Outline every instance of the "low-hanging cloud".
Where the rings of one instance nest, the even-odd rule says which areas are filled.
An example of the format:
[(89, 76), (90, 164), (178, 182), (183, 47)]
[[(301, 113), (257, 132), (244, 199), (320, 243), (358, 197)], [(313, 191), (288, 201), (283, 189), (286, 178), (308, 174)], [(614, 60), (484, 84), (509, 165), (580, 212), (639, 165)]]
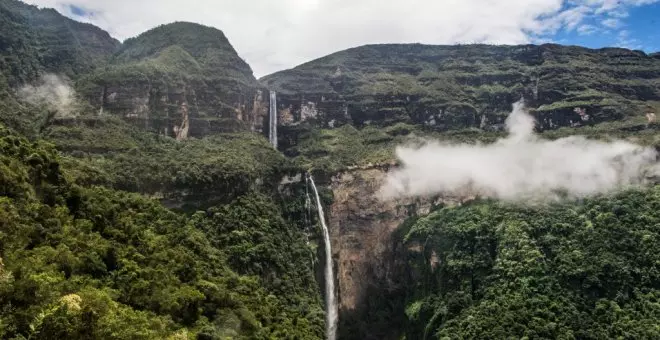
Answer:
[(380, 192), (383, 198), (444, 194), (451, 195), (481, 195), (515, 201), (545, 199), (556, 199), (560, 197), (583, 197), (641, 184), (645, 181), (646, 176), (658, 174), (657, 153), (653, 148), (644, 147), (620, 140), (609, 142), (590, 140), (578, 135), (554, 140), (545, 140), (534, 134), (534, 119), (525, 111), (523, 102), (514, 103), (513, 111), (506, 121), (508, 136), (488, 145), (453, 144), (430, 141), (419, 147), (400, 147), (395, 151), (403, 167), (390, 172)]
[(69, 81), (66, 77), (53, 74), (45, 74), (34, 84), (27, 84), (21, 87), (18, 91), (19, 98), (24, 101), (33, 105), (38, 105), (47, 107), (50, 111), (55, 111), (56, 115), (61, 117), (71, 115), (74, 110), (75, 102), (75, 90), (69, 85)]

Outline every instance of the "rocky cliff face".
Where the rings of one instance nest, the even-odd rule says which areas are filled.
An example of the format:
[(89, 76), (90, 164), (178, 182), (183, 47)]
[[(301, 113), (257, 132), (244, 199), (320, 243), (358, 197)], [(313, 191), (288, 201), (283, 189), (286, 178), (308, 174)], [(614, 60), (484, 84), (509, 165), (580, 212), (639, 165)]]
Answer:
[(455, 46), (410, 45), (368, 45), (336, 53), (261, 79), (262, 83), (279, 93), (278, 108), (283, 125), (293, 125), (308, 121), (319, 127), (331, 128), (346, 124), (357, 126), (374, 125), (385, 126), (402, 122), (423, 125), (436, 130), (475, 128), (487, 130), (500, 129), (512, 103), (522, 98), (533, 108), (541, 129), (551, 129), (567, 126), (579, 126), (620, 119), (632, 115), (643, 115), (650, 102), (660, 100), (660, 64), (657, 59), (642, 52), (616, 48), (594, 50), (580, 47), (552, 45), (494, 46), (477, 45)]
[(262, 87), (257, 83), (250, 68), (238, 55), (222, 32), (216, 29), (190, 23), (179, 22), (155, 28), (135, 38), (127, 40), (108, 66), (78, 82), (77, 87), (101, 114), (114, 114), (148, 130), (180, 139), (190, 136), (199, 137), (214, 133), (242, 130), (261, 131), (266, 122), (268, 102)]
[[(459, 198), (445, 198), (407, 199), (384, 201), (377, 198), (377, 193), (385, 178), (390, 165), (359, 168), (346, 171), (333, 176), (330, 186), (335, 198), (330, 209), (329, 226), (332, 240), (333, 258), (336, 264), (340, 315), (339, 331), (342, 339), (396, 339), (401, 325), (396, 323), (402, 321), (391, 319), (396, 315), (402, 315), (404, 307), (397, 305), (404, 287), (400, 286), (408, 276), (416, 275), (406, 268), (405, 250), (397, 237), (393, 237), (399, 227), (408, 217), (426, 214), (437, 205), (459, 203)], [(379, 319), (379, 313), (387, 316), (387, 320)]]
[(105, 84), (94, 89), (99, 94), (97, 99), (91, 98), (90, 102), (97, 107), (100, 115), (112, 114), (121, 117), (135, 125), (147, 130), (172, 137), (181, 136), (178, 132), (184, 125), (188, 126), (188, 132), (183, 137), (193, 136), (200, 137), (215, 133), (249, 130), (259, 132), (267, 125), (268, 100), (264, 96), (264, 90), (256, 87), (240, 86), (228, 94), (200, 82), (180, 84), (156, 84), (145, 82), (129, 84)]

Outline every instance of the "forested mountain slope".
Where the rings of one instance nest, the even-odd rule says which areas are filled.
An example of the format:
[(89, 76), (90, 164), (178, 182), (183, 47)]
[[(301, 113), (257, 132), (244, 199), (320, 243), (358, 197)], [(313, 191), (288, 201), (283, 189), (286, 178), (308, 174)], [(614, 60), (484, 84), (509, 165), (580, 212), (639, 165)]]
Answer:
[[(427, 216), (409, 219), (396, 233), (395, 242), (400, 242), (401, 258), (407, 259), (405, 266), (410, 276), (398, 277), (398, 294), (390, 293), (388, 301), (372, 302), (382, 310), (397, 310), (385, 318), (372, 320), (377, 325), (391, 324), (398, 316), (407, 339), (458, 338), (522, 338), (567, 339), (656, 338), (660, 336), (657, 320), (660, 315), (660, 299), (657, 245), (660, 240), (660, 186), (650, 189), (629, 191), (617, 195), (593, 198), (577, 203), (571, 202), (530, 207), (524, 207), (490, 201), (473, 202), (459, 207), (439, 207)], [(364, 334), (379, 334), (364, 329)]]
[(414, 44), (384, 44), (361, 46), (332, 54), (287, 70), (274, 73), (259, 80), (278, 93), (278, 109), (280, 126), (280, 149), (287, 155), (300, 158), (302, 162), (323, 163), (325, 168), (340, 169), (352, 165), (392, 161), (394, 146), (402, 142), (402, 136), (413, 134), (460, 141), (491, 141), (502, 134), (503, 126), (512, 104), (522, 98), (536, 119), (538, 131), (546, 132), (550, 138), (578, 133), (600, 138), (611, 136), (624, 137), (637, 136), (645, 143), (657, 144), (656, 124), (648, 126), (646, 114), (660, 111), (660, 60), (643, 52), (617, 48), (592, 49), (551, 44), (510, 46), (473, 45), (441, 46)]
[(384, 44), (363, 46), (339, 52), (262, 78), (262, 82), (280, 93), (292, 107), (294, 121), (301, 121), (300, 101), (313, 101), (319, 108), (319, 118), (326, 127), (332, 120), (335, 126), (347, 123), (357, 126), (372, 124), (389, 125), (399, 122), (422, 124), (442, 130), (476, 127), (484, 129), (502, 123), (512, 103), (523, 97), (529, 105), (535, 109), (540, 126), (545, 129), (586, 123), (573, 109), (581, 106), (591, 118), (588, 122), (593, 123), (619, 119), (655, 108), (660, 100), (660, 61), (642, 52), (618, 48), (608, 48), (597, 50), (574, 46), (544, 45), (497, 46), (479, 45), (439, 46), (415, 44)]
[[(51, 10), (39, 10), (16, 1), (0, 1), (0, 7), (9, 20), (2, 20), (2, 79), (6, 80), (0, 100), (0, 125), (0, 339), (82, 339), (222, 339), (323, 338), (323, 309), (315, 272), (316, 249), (308, 240), (303, 196), (277, 191), (280, 178), (296, 168), (235, 116), (233, 126), (217, 128), (237, 133), (219, 133), (207, 139), (184, 138), (148, 132), (130, 117), (112, 114), (114, 107), (106, 105), (103, 112), (85, 93), (99, 79), (111, 81), (127, 94), (144, 83), (134, 82), (132, 71), (151, 71), (149, 81), (167, 87), (190, 86), (200, 108), (206, 98), (200, 89), (214, 87), (207, 106), (227, 113), (227, 107), (215, 101), (217, 97), (254, 97), (258, 83), (221, 33), (198, 25), (178, 23), (160, 28), (146, 40), (135, 39), (122, 46), (97, 27), (73, 22)], [(49, 104), (52, 94), (65, 96), (74, 103), (64, 111)], [(49, 94), (36, 104), (21, 97), (25, 85), (29, 91)], [(42, 77), (50, 73), (58, 77), (56, 84), (43, 84)], [(100, 55), (103, 37), (109, 38), (108, 51)], [(89, 38), (98, 45), (87, 45), (84, 38), (93, 33), (99, 36)], [(192, 65), (199, 72), (186, 75), (187, 67)], [(182, 106), (181, 98), (174, 100), (175, 111)], [(161, 42), (159, 32), (173, 39)], [(81, 45), (68, 45), (70, 37)], [(119, 94), (115, 98), (136, 102)], [(298, 193), (299, 186), (288, 189)], [(242, 93), (248, 87), (253, 93)]]
[(56, 339), (69, 338), (154, 339), (192, 337), (211, 339), (230, 337), (251, 339), (264, 338), (316, 338), (322, 335), (322, 311), (309, 257), (313, 254), (303, 241), (302, 229), (290, 220), (286, 220), (278, 203), (264, 192), (252, 191), (238, 194), (227, 204), (190, 215), (169, 211), (158, 202), (139, 195), (115, 191), (102, 187), (82, 187), (70, 182), (71, 174), (62, 170), (60, 158), (52, 145), (44, 142), (30, 142), (0, 127), (0, 226), (0, 338), (23, 338)]
[[(659, 240), (658, 186), (576, 201), (526, 207), (483, 199), (460, 198), (459, 205), (437, 197), (380, 202), (374, 194), (394, 162), (394, 146), (422, 137), (470, 143), (491, 142), (502, 136), (502, 123), (513, 102), (524, 97), (536, 118), (542, 138), (556, 138), (577, 133), (600, 139), (623, 138), (648, 145), (660, 145), (657, 123), (649, 122), (645, 114), (658, 111), (660, 99), (660, 60), (656, 55), (616, 48), (597, 50), (557, 45), (483, 46), (370, 45), (344, 51), (257, 80), (221, 30), (183, 21), (159, 26), (121, 44), (100, 29), (14, 0), (0, 0), (0, 338), (15, 339), (324, 339), (323, 259), (321, 229), (302, 174), (310, 171), (316, 178), (330, 231), (340, 307), (339, 336), (343, 339), (499, 338), (503, 337), (568, 338), (658, 338), (658, 259), (654, 252)], [(50, 97), (36, 103), (26, 99), (23, 93), (40, 89), (44, 79), (57, 79), (56, 93), (71, 102), (64, 108), (51, 106)], [(268, 90), (278, 91), (279, 150), (274, 149), (264, 136), (268, 123)]]
[(262, 130), (267, 107), (264, 91), (256, 81), (249, 66), (238, 55), (222, 32), (216, 29), (186, 22), (178, 22), (155, 28), (125, 42), (110, 63), (77, 83), (77, 90), (103, 115), (111, 114), (121, 117), (135, 125), (157, 133), (182, 139), (192, 136), (200, 137), (214, 133), (241, 130)]
[(0, 4), (0, 121), (19, 129), (26, 133), (33, 134), (38, 128), (40, 117), (35, 117), (34, 113), (16, 99), (16, 92), (22, 86), (29, 83), (37, 82), (44, 73), (52, 73), (62, 77), (75, 79), (81, 75), (90, 72), (98, 66), (104, 64), (119, 47), (120, 43), (106, 32), (92, 25), (74, 21), (61, 15), (52, 9), (42, 9), (14, 0), (2, 0)]
[(35, 80), (42, 72), (52, 72), (74, 77), (92, 70), (100, 64), (104, 63), (119, 47), (120, 43), (106, 32), (90, 24), (80, 23), (63, 16), (52, 9), (42, 9), (13, 0), (3, 0), (0, 4), (0, 67), (5, 85), (14, 86), (26, 81)]

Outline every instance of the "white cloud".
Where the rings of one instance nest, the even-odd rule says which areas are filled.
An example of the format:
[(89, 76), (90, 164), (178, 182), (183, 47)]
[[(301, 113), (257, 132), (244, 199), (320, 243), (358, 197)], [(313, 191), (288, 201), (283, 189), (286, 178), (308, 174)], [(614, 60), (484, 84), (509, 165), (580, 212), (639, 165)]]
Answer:
[(72, 115), (75, 107), (75, 92), (69, 83), (70, 81), (66, 77), (54, 74), (45, 74), (34, 84), (27, 84), (21, 87), (18, 91), (19, 98), (24, 101), (30, 104), (43, 106), (55, 112), (58, 116), (63, 117)]
[(612, 18), (607, 18), (601, 22), (602, 24), (603, 25), (609, 28), (616, 28), (620, 26), (621, 24), (621, 23), (618, 19)]
[(617, 35), (617, 39), (616, 46), (624, 48), (633, 49), (642, 49), (643, 46), (641, 44), (639, 40), (631, 37), (630, 35), (630, 31), (626, 30), (621, 30)]
[(578, 34), (583, 35), (589, 35), (594, 33), (598, 31), (598, 28), (595, 26), (587, 24), (582, 24), (584, 25), (580, 25), (577, 29)]
[(590, 7), (594, 8), (597, 14), (601, 14), (608, 13), (611, 11), (625, 11), (628, 7), (641, 6), (646, 5), (658, 2), (658, 0), (579, 0), (576, 2), (582, 3)]
[[(55, 8), (66, 15), (98, 25), (120, 40), (134, 36), (157, 25), (177, 21), (191, 21), (219, 28), (225, 33), (239, 53), (253, 68), (258, 77), (343, 49), (370, 43), (394, 43), (415, 42), (435, 44), (448, 44), (462, 42), (474, 42), (515, 44), (535, 41), (562, 28), (575, 29), (596, 11), (616, 11), (625, 13), (625, 8), (660, 0), (528, 0), (524, 1), (506, 0), (497, 1), (487, 0), (296, 0), (139, 0), (25, 0), (29, 3)], [(70, 4), (81, 8), (92, 15), (81, 18), (73, 14)]]
[(646, 178), (660, 175), (656, 149), (640, 146), (619, 140), (608, 142), (589, 140), (578, 135), (554, 140), (545, 140), (534, 134), (534, 119), (524, 111), (523, 103), (514, 104), (512, 112), (506, 120), (508, 136), (491, 144), (453, 144), (431, 141), (420, 147), (398, 147), (396, 152), (402, 166), (390, 172), (379, 194), (385, 199), (409, 196), (424, 196), (438, 194), (451, 194), (466, 195), (477, 194), (507, 200), (530, 202), (545, 199), (557, 199), (563, 197), (583, 197), (616, 190), (645, 183)]

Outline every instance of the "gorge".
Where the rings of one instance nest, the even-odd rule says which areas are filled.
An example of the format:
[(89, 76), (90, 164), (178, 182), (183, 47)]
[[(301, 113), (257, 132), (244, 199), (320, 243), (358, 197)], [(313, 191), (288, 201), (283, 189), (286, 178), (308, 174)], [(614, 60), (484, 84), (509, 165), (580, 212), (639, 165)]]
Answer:
[[(660, 137), (654, 116), (660, 109), (660, 59), (658, 55), (620, 48), (593, 49), (553, 44), (508, 46), (395, 44), (367, 45), (341, 51), (258, 79), (221, 30), (188, 22), (167, 23), (121, 43), (94, 25), (75, 22), (54, 11), (8, 0), (0, 2), (0, 269), (0, 338), (81, 339), (346, 339), (545, 338), (549, 339), (658, 338), (659, 305), (660, 177), (656, 171)], [(552, 165), (554, 178), (577, 180), (610, 178), (600, 173), (611, 168), (631, 171), (627, 185), (575, 195), (561, 186), (550, 186), (559, 199), (529, 205), (472, 189), (486, 178), (499, 184), (485, 188), (497, 192), (511, 183), (538, 191), (517, 172), (516, 162), (523, 162), (525, 175)], [(527, 131), (539, 142), (524, 152), (493, 152), (493, 146), (507, 139), (507, 117), (521, 97), (531, 121)], [(32, 101), (20, 93), (52, 82), (56, 78), (58, 93), (70, 93), (64, 109), (55, 109), (46, 101)], [(416, 190), (382, 199), (380, 190), (395, 175), (403, 173)], [(451, 167), (468, 174), (473, 187), (445, 185)], [(609, 152), (611, 145), (635, 146), (621, 152)], [(415, 159), (396, 155), (402, 145)], [(459, 150), (457, 157), (441, 158), (452, 150)]]

